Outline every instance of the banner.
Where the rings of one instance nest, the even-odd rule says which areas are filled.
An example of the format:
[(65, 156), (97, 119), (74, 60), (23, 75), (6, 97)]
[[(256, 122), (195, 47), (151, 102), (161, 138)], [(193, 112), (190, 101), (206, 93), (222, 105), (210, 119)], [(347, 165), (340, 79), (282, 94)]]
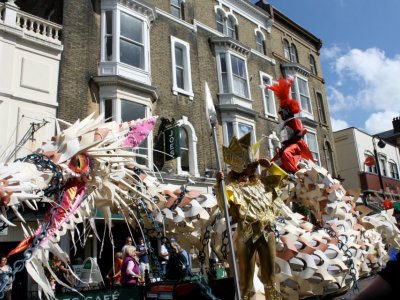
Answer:
[(165, 160), (167, 161), (180, 157), (181, 153), (180, 152), (180, 128), (179, 126), (175, 126), (167, 129), (164, 132), (164, 144)]

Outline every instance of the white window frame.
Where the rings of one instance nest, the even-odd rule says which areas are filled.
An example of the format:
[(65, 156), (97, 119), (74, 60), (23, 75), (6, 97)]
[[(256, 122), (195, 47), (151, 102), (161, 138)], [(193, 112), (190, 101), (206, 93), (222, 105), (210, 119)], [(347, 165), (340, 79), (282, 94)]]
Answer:
[(222, 116), (223, 137), (224, 143), (225, 146), (229, 146), (230, 141), (228, 133), (228, 127), (227, 123), (232, 123), (233, 127), (233, 135), (231, 138), (235, 136), (238, 138), (242, 138), (239, 134), (239, 125), (242, 124), (246, 126), (252, 127), (252, 142), (256, 141), (256, 133), (255, 131), (256, 129), (254, 120), (246, 118), (242, 116), (236, 115), (232, 115), (230, 116)]
[(290, 54), (290, 61), (294, 63), (298, 63), (298, 54), (297, 47), (292, 43), (291, 43), (289, 48)]
[[(215, 16), (215, 20), (216, 24), (218, 24), (222, 25), (223, 31), (218, 30), (218, 25), (217, 27), (217, 31), (233, 39), (237, 39), (237, 33), (238, 19), (230, 12), (225, 12), (225, 10), (220, 6), (216, 5), (214, 8)], [(222, 22), (218, 22), (217, 19), (217, 15), (219, 11), (222, 17)], [(233, 27), (229, 27), (229, 22), (230, 20)]]
[[(376, 161), (374, 162), (376, 163), (372, 166), (371, 167), (364, 164), (365, 167), (368, 168), (368, 172), (373, 174), (377, 174)], [(375, 160), (375, 157), (373, 153), (367, 150), (367, 151), (364, 152), (364, 162), (365, 160), (368, 156), (372, 156), (374, 159)]]
[[(244, 57), (236, 53), (229, 51), (217, 51), (216, 53), (219, 88), (219, 93), (224, 94), (229, 93), (234, 94), (242, 98), (251, 99), (249, 82), (248, 75), (247, 61), (246, 57)], [(244, 62), (245, 71), (246, 91), (246, 95), (235, 93), (234, 84), (234, 77), (232, 67), (232, 56), (236, 57)], [(220, 58), (221, 54), (225, 54), (225, 60), (226, 64), (227, 74), (228, 92), (224, 91), (221, 62)]]
[[(260, 53), (266, 56), (265, 34), (264, 36), (264, 33), (258, 29), (255, 29), (256, 43), (256, 50)], [(259, 36), (261, 40), (261, 43), (259, 43)]]
[[(173, 84), (172, 91), (174, 95), (183, 94), (190, 97), (188, 98), (193, 101), (194, 95), (192, 85), (191, 69), (190, 56), (190, 44), (171, 35), (171, 48), (172, 70), (172, 74)], [(176, 70), (175, 49), (176, 47), (180, 47), (183, 51), (183, 61), (184, 67), (183, 65), (184, 73), (183, 71), (184, 81), (184, 89), (178, 87), (176, 77)]]
[(390, 174), (391, 178), (398, 180), (400, 179), (399, 175), (399, 171), (398, 166), (396, 162), (392, 160), (390, 160), (388, 161), (389, 165)]
[[(301, 76), (297, 74), (296, 74), (292, 77), (294, 77), (294, 83), (291, 88), (295, 96), (294, 97), (298, 102), (300, 106), (301, 110), (301, 111), (299, 115), (303, 117), (307, 117), (314, 120), (312, 103), (311, 99), (308, 81), (309, 80), (305, 77)], [(298, 80), (300, 79), (306, 82), (307, 91), (308, 95), (308, 102), (310, 109), (310, 111), (305, 110), (303, 106), (302, 105), (301, 97)]]
[[(229, 37), (233, 39), (237, 39), (237, 36), (236, 27), (238, 23), (236, 18), (233, 14), (229, 14), (229, 12), (226, 17), (226, 30), (225, 34)], [(230, 26), (231, 25), (233, 26)]]
[[(130, 93), (118, 92), (116, 96), (115, 93), (110, 93), (109, 97), (106, 93), (101, 93), (100, 91), (101, 96), (100, 103), (100, 113), (105, 113), (105, 101), (110, 100), (112, 101), (112, 120), (118, 123), (122, 123), (121, 114), (121, 101), (130, 101), (137, 104), (145, 106), (145, 117), (147, 118), (152, 116), (151, 104), (149, 102), (139, 98), (136, 98), (135, 95), (129, 94)], [(148, 159), (145, 167), (153, 169), (153, 136), (152, 132), (147, 136), (148, 144), (148, 154), (147, 152)]]
[[(171, 14), (175, 17), (181, 19), (182, 19), (182, 4), (186, 1), (182, 0), (178, 0), (179, 6), (176, 5), (172, 3), (172, 0), (170, 0), (170, 4)], [(174, 16), (176, 15), (172, 14), (172, 7), (173, 7), (179, 10), (179, 16)]]
[(315, 58), (311, 53), (309, 56), (310, 65), (310, 69), (312, 74), (317, 76), (318, 74), (316, 62)]
[(305, 136), (304, 137), (305, 142), (306, 142), (308, 146), (309, 144), (308, 141), (308, 134), (311, 134), (315, 136), (316, 148), (316, 152), (313, 152), (309, 145), (309, 147), (310, 151), (314, 154), (317, 155), (317, 162), (316, 164), (320, 166), (321, 164), (321, 159), (318, 142), (318, 136), (316, 131), (309, 128), (305, 128), (307, 129), (307, 132)]
[[(278, 118), (277, 113), (275, 98), (275, 97), (274, 93), (270, 90), (265, 88), (264, 78), (268, 78), (269, 82), (269, 85), (273, 83), (273, 77), (265, 73), (260, 71), (260, 81), (262, 93), (264, 109), (265, 117), (268, 117), (276, 119)], [(268, 106), (273, 107), (272, 111), (268, 111)], [(267, 96), (268, 98), (269, 105), (267, 105)]]
[(198, 165), (197, 156), (197, 143), (198, 139), (193, 126), (188, 120), (187, 116), (181, 116), (183, 118), (177, 121), (177, 125), (185, 128), (188, 134), (189, 158), (189, 172), (182, 170), (181, 158), (179, 156), (176, 160), (177, 166), (177, 175), (185, 175), (189, 176), (190, 175), (194, 176), (199, 177)]
[[(149, 35), (150, 23), (149, 17), (126, 7), (116, 1), (102, 1), (101, 14), (101, 48), (99, 68), (99, 73), (104, 76), (119, 75), (129, 79), (149, 84), (151, 84), (150, 47), (150, 39)], [(130, 16), (135, 18), (142, 22), (142, 31), (143, 63), (143, 68), (138, 67), (121, 62), (120, 58), (121, 22), (121, 13), (125, 13)], [(106, 34), (106, 11), (112, 11), (112, 34)], [(107, 57), (107, 44), (106, 42), (107, 36), (112, 36), (112, 54), (110, 58)]]
[(387, 159), (386, 155), (380, 154), (378, 154), (379, 165), (382, 177), (383, 176), (388, 177), (387, 168)]
[(327, 124), (327, 117), (323, 99), (323, 96), (321, 92), (317, 91), (315, 93), (317, 107), (318, 107), (319, 118), (321, 123), (323, 124)]
[(283, 39), (283, 47), (284, 57), (288, 60), (290, 60), (290, 44), (288, 40), (287, 39)]
[(277, 153), (276, 148), (279, 147), (279, 148), (281, 147), (281, 143), (279, 138), (276, 132), (274, 131), (272, 131), (272, 132), (268, 137), (269, 156), (271, 158), (273, 158)]

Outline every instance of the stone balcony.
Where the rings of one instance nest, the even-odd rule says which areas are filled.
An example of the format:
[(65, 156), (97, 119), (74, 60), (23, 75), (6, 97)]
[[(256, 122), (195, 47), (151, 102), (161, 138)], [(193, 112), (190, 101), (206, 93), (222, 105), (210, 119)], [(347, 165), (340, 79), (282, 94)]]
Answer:
[(0, 3), (0, 31), (4, 31), (16, 35), (20, 36), (26, 39), (35, 41), (50, 46), (54, 46), (57, 48), (61, 47), (61, 36), (62, 26), (57, 24), (22, 11), (19, 8), (14, 2), (9, 0), (7, 3)]

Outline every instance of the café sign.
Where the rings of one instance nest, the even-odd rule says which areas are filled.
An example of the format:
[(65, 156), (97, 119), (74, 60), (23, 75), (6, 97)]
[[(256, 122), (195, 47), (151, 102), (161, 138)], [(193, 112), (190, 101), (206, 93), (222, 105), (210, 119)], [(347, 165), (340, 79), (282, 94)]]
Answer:
[(180, 128), (179, 126), (175, 126), (167, 129), (164, 132), (164, 144), (165, 160), (167, 161), (180, 157)]

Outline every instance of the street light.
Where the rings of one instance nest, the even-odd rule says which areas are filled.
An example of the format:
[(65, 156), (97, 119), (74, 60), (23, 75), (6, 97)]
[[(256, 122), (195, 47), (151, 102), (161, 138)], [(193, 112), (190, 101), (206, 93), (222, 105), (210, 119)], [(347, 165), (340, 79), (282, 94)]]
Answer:
[[(382, 189), (383, 194), (385, 193), (383, 181), (381, 172), (378, 154), (376, 147), (375, 139), (377, 138), (376, 136), (372, 136), (373, 149), (375, 161), (375, 163), (377, 170), (378, 175), (381, 189)], [(377, 145), (378, 145), (379, 148), (384, 148), (386, 144), (380, 137)]]

